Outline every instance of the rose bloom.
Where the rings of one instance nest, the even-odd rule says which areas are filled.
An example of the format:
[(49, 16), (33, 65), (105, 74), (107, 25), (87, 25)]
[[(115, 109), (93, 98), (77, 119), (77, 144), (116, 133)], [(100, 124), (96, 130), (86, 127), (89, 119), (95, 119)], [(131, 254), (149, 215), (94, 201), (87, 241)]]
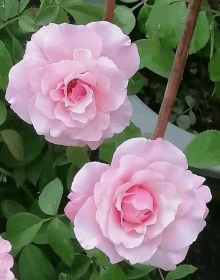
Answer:
[(133, 265), (137, 263), (147, 264), (167, 270), (174, 270), (177, 264), (183, 261), (191, 244), (195, 241), (206, 224), (204, 220), (209, 212), (205, 204), (211, 200), (211, 194), (209, 188), (203, 185), (205, 178), (195, 175), (191, 171), (187, 170), (188, 166), (185, 155), (176, 147), (169, 142), (160, 138), (156, 140), (148, 140), (144, 138), (135, 138), (127, 141), (120, 145), (114, 153), (111, 166), (97, 162), (86, 163), (76, 175), (72, 184), (72, 191), (69, 195), (70, 200), (65, 209), (65, 214), (74, 224), (75, 235), (82, 247), (89, 251), (95, 247), (104, 252), (110, 259), (111, 263), (116, 263), (126, 259)]
[(9, 253), (11, 249), (11, 244), (7, 241), (2, 238), (0, 234), (0, 280), (15, 280), (13, 273), (10, 270), (12, 267), (14, 263), (13, 258)]
[(10, 70), (8, 87), (6, 93), (6, 99), (10, 104), (15, 113), (26, 122), (32, 124), (39, 135), (44, 135), (47, 140), (55, 144), (70, 146), (80, 146), (89, 145), (91, 149), (96, 149), (105, 139), (123, 131), (125, 127), (129, 125), (132, 112), (132, 108), (127, 96), (128, 79), (137, 71), (140, 61), (137, 46), (115, 25), (105, 21), (101, 21), (78, 26), (69, 24), (51, 24), (43, 27), (33, 35), (27, 45), (24, 58)]

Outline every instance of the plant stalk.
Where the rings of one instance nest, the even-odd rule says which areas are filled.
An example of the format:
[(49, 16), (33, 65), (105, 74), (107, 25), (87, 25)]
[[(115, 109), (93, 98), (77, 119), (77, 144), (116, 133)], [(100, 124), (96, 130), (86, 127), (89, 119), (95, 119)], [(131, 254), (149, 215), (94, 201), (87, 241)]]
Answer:
[(115, 0), (105, 0), (105, 4), (104, 19), (105, 21), (112, 22), (113, 14), (114, 14)]
[(154, 139), (161, 137), (163, 138), (165, 134), (166, 128), (168, 124), (169, 117), (171, 113), (177, 93), (180, 84), (186, 61), (191, 40), (195, 29), (196, 23), (200, 9), (201, 5), (201, 0), (192, 0), (189, 5), (187, 15), (184, 26), (182, 34), (177, 48), (170, 76), (169, 77), (162, 104), (160, 110), (158, 120), (155, 128), (153, 140)]

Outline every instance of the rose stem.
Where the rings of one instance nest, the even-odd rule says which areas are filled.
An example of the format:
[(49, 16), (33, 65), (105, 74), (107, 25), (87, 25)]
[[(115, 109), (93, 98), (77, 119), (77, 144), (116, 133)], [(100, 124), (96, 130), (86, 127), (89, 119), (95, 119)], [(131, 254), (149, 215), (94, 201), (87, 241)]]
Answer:
[(192, 36), (195, 29), (196, 23), (200, 9), (201, 4), (201, 0), (192, 0), (189, 5), (187, 15), (184, 26), (182, 34), (178, 45), (174, 59), (173, 65), (171, 71), (168, 81), (163, 100), (160, 110), (157, 123), (155, 128), (153, 140), (154, 139), (161, 137), (163, 138), (165, 134), (166, 128), (168, 124), (169, 117), (171, 113), (177, 93), (180, 84), (188, 53)]
[(112, 22), (113, 14), (114, 14), (115, 0), (105, 0), (105, 4), (104, 19), (105, 21)]

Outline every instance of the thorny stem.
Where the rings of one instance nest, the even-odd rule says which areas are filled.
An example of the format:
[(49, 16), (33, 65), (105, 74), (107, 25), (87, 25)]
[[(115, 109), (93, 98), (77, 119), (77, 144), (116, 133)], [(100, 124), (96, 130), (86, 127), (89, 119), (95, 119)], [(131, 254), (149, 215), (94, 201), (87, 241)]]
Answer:
[(139, 3), (133, 7), (131, 9), (132, 12), (137, 8), (142, 5), (146, 3), (143, 2), (141, 2)]
[(97, 150), (91, 150), (90, 158), (90, 162), (97, 161), (99, 161), (99, 148), (95, 149)]
[(112, 22), (113, 14), (114, 14), (115, 0), (105, 0), (105, 7), (104, 16), (104, 20), (107, 21)]
[(186, 18), (183, 31), (177, 48), (170, 76), (168, 81), (163, 100), (160, 110), (158, 120), (155, 128), (153, 140), (160, 137), (164, 137), (169, 118), (173, 107), (176, 96), (181, 80), (182, 75), (185, 65), (191, 40), (193, 34), (200, 9), (201, 4), (201, 0), (194, 0), (190, 2)]
[(162, 280), (164, 280), (164, 278), (162, 272), (160, 268), (158, 268), (158, 270)]

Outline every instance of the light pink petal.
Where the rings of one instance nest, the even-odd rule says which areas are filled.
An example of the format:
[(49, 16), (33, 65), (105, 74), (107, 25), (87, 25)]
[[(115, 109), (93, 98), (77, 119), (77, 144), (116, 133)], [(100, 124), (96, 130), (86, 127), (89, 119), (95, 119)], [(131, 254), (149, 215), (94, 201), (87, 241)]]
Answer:
[(159, 244), (160, 244), (161, 240), (161, 236), (160, 235), (155, 238), (147, 242), (143, 243), (139, 246), (134, 248), (127, 248), (122, 244), (116, 246), (116, 249), (118, 253), (126, 259), (129, 260), (132, 265), (139, 263), (142, 263), (148, 261), (156, 251)]
[[(65, 209), (65, 212), (67, 216), (70, 220), (73, 220), (76, 214), (79, 210), (84, 204), (89, 197), (93, 195), (94, 185), (95, 187), (96, 182), (98, 182), (103, 172), (104, 172), (109, 169), (109, 166), (105, 164), (97, 162), (91, 162), (84, 165), (75, 176), (71, 188), (72, 192), (69, 196), (70, 200), (73, 193), (76, 201), (72, 203), (70, 201), (67, 205)], [(81, 197), (78, 200), (77, 197)]]
[(80, 130), (75, 136), (76, 139), (80, 139), (84, 141), (99, 141), (102, 137), (103, 133), (103, 129), (104, 130), (109, 126), (110, 118), (109, 114), (108, 114), (104, 112), (98, 111), (95, 118), (87, 123), (87, 125), (81, 129)]
[(183, 261), (185, 258), (188, 251), (189, 247), (184, 248), (184, 249), (177, 251), (170, 251), (164, 250), (159, 246), (156, 252), (145, 264), (147, 265), (151, 265), (157, 267), (158, 267), (166, 271), (174, 270), (176, 269), (176, 265)]
[(166, 162), (160, 161), (156, 161), (149, 165), (148, 168), (163, 175), (165, 179), (165, 181), (169, 182), (175, 185), (177, 193), (181, 195), (186, 191), (195, 189), (194, 188), (194, 175), (191, 171), (187, 170), (180, 166), (177, 166), (173, 164)]
[(144, 238), (144, 234), (140, 234), (136, 232), (134, 232), (126, 233), (122, 227), (120, 221), (120, 219), (118, 211), (116, 208), (112, 207), (112, 209), (110, 211), (108, 221), (108, 235), (110, 240), (116, 245), (122, 244), (127, 248), (133, 248), (138, 246), (143, 242)]
[(46, 74), (42, 77), (41, 81), (41, 85), (42, 93), (45, 95), (49, 93), (52, 90), (56, 89), (59, 83), (64, 82), (64, 80), (70, 73), (73, 75), (78, 75), (78, 74), (86, 71), (86, 69), (84, 65), (80, 63), (75, 61), (65, 60), (58, 61), (60, 62), (50, 64), (45, 68), (46, 72)]
[(123, 104), (115, 111), (110, 112), (110, 126), (104, 132), (103, 136), (107, 138), (113, 137), (112, 136), (116, 133), (121, 133), (130, 123), (130, 121), (132, 113), (132, 106), (127, 96)]
[(167, 250), (180, 250), (192, 244), (197, 238), (199, 233), (202, 231), (206, 224), (206, 223), (201, 216), (201, 219), (191, 219), (190, 217), (186, 217), (186, 218), (177, 219), (163, 231), (163, 238), (161, 244), (162, 247)]
[(117, 48), (122, 45), (129, 44), (131, 42), (129, 37), (122, 32), (122, 31), (118, 26), (113, 24), (106, 21), (101, 21), (97, 22), (92, 22), (86, 25), (88, 26), (90, 30), (94, 30), (100, 37), (102, 40), (103, 45), (101, 55), (99, 56), (107, 56), (107, 58), (109, 54), (113, 48)]
[(98, 224), (95, 219), (96, 208), (93, 197), (90, 197), (78, 213), (75, 218), (74, 224), (75, 226), (74, 230), (76, 238), (84, 249), (88, 250), (92, 249), (96, 247), (106, 254), (109, 258), (111, 263), (116, 263), (122, 261), (123, 259), (116, 251), (113, 244), (109, 240), (104, 237), (100, 228)]
[(102, 137), (100, 140), (96, 141), (86, 141), (87, 145), (89, 146), (91, 150), (95, 150), (103, 143), (104, 139)]
[(188, 166), (186, 157), (181, 150), (180, 150), (171, 143), (161, 138), (154, 140), (149, 140), (139, 137), (141, 138), (136, 138), (130, 139), (126, 141), (117, 148), (113, 156), (112, 163), (113, 166), (118, 166), (120, 158), (124, 155), (131, 153), (139, 157), (143, 157), (150, 164), (156, 161), (162, 161), (170, 163), (177, 166), (181, 166), (186, 169)]
[(13, 258), (10, 254), (6, 253), (4, 254), (0, 254), (0, 270), (6, 269), (9, 268), (9, 269), (13, 267), (14, 262)]
[(54, 114), (56, 118), (57, 119), (62, 121), (65, 125), (65, 126), (74, 128), (75, 127), (79, 127), (77, 126), (78, 122), (74, 122), (70, 115), (70, 113), (65, 106), (63, 102), (59, 101), (56, 106), (54, 110)]
[[(82, 142), (82, 141), (71, 138), (70, 135), (66, 134), (65, 135), (65, 131), (64, 133), (60, 133), (62, 134), (56, 137), (54, 137), (49, 133), (45, 134), (45, 139), (49, 142), (57, 145), (72, 146), (77, 146), (82, 147), (86, 145), (86, 143)], [(75, 129), (73, 128), (72, 127), (73, 133)], [(78, 129), (75, 130), (79, 131), (78, 130)]]
[(138, 69), (140, 62), (140, 60), (137, 48), (135, 44), (131, 44), (130, 38), (128, 36), (124, 35), (120, 28), (115, 25), (105, 21), (99, 22), (92, 22), (87, 25), (90, 29), (94, 30), (102, 38), (103, 46), (101, 55), (106, 56), (112, 60), (124, 74), (130, 78)]
[(91, 120), (95, 118), (97, 110), (96, 112), (96, 105), (94, 99), (91, 104), (87, 106), (84, 113), (76, 113), (69, 111), (69, 113), (72, 119), (76, 121), (78, 121), (82, 123), (86, 123)]
[(194, 204), (196, 200), (196, 195), (194, 191), (195, 190), (187, 190), (189, 191), (185, 191), (181, 196), (182, 200), (182, 203), (179, 205), (177, 213), (176, 218), (179, 218), (185, 215), (190, 209)]
[(157, 203), (158, 203), (157, 207), (158, 211), (157, 216), (157, 220), (155, 224), (148, 226), (147, 232), (146, 235), (146, 240), (151, 239), (157, 236), (163, 232), (165, 228), (167, 228), (175, 219), (176, 214), (178, 207), (181, 202), (181, 199), (174, 196), (173, 198), (167, 201), (163, 195), (158, 195), (157, 199), (158, 199)]
[(47, 60), (47, 57), (46, 57), (42, 47), (43, 40), (46, 35), (46, 33), (56, 24), (51, 23), (50, 24), (41, 28), (35, 33), (32, 35), (31, 40), (32, 41), (27, 42), (27, 44), (25, 54), (24, 58), (25, 57), (27, 56), (34, 57), (42, 58)]
[(9, 81), (5, 97), (6, 99), (11, 105), (12, 110), (21, 118), (26, 122), (31, 123), (31, 121), (28, 112), (28, 103), (32, 96), (34, 96), (35, 92), (32, 92), (30, 85), (30, 74), (32, 70), (46, 66), (49, 63), (45, 60), (40, 58), (29, 57), (24, 59), (12, 67), (9, 73)]
[(37, 109), (35, 104), (36, 102), (36, 98), (34, 95), (30, 100), (28, 106), (28, 112), (32, 123), (36, 131), (39, 135), (42, 135), (48, 132), (50, 128), (50, 121), (41, 111)]
[(200, 196), (205, 202), (206, 203), (210, 202), (212, 198), (212, 194), (211, 193), (210, 188), (204, 185), (203, 185), (197, 189), (196, 192), (197, 194), (198, 192)]
[[(102, 198), (107, 191), (111, 194), (111, 197), (117, 197), (120, 193), (124, 193), (131, 185), (123, 185), (126, 183), (130, 180), (134, 173), (145, 168), (146, 166), (146, 162), (143, 158), (139, 158), (131, 154), (128, 154), (120, 159), (120, 167), (117, 169), (112, 168), (107, 172), (103, 173), (99, 183), (97, 183), (95, 188), (94, 191), (94, 197), (97, 208), (99, 208), (99, 207), (102, 202)], [(108, 184), (105, 183), (108, 182)]]
[(148, 192), (147, 192), (144, 194), (135, 195), (132, 200), (131, 203), (134, 207), (135, 209), (139, 210), (150, 209), (148, 210), (153, 211), (153, 199), (150, 193)]
[(198, 188), (199, 187), (203, 184), (206, 179), (207, 178), (205, 178), (201, 176), (199, 176), (195, 174), (193, 174), (193, 180), (194, 188)]
[(8, 241), (4, 239), (0, 236), (0, 254), (8, 253), (10, 252), (12, 247), (9, 241)]
[(56, 106), (57, 102), (54, 102), (54, 100), (52, 100), (50, 96), (45, 96), (40, 93), (36, 95), (36, 100), (35, 104), (36, 108), (42, 112), (47, 118), (51, 119), (55, 119), (54, 110)]
[(93, 57), (96, 58), (100, 55), (102, 48), (102, 41), (98, 34), (87, 27), (82, 25), (75, 25), (64, 23), (59, 25), (55, 24), (48, 31), (44, 37), (42, 41), (42, 48), (45, 54), (50, 62), (57, 62), (61, 60), (72, 60), (72, 54), (73, 50), (78, 49), (87, 49), (91, 51)]

